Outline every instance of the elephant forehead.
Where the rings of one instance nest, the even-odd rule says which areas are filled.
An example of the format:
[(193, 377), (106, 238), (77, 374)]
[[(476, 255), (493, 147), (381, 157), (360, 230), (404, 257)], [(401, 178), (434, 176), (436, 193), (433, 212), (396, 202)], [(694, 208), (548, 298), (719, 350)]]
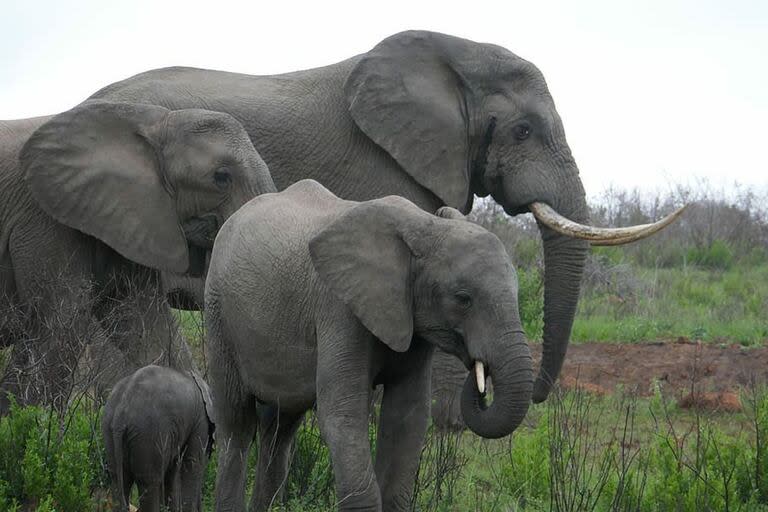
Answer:
[(442, 239), (440, 248), (452, 256), (459, 255), (458, 251), (470, 260), (474, 258), (487, 257), (494, 254), (506, 257), (504, 247), (500, 240), (495, 235), (481, 227), (466, 221), (460, 220), (450, 221), (457, 224), (453, 226), (454, 229), (447, 230)]

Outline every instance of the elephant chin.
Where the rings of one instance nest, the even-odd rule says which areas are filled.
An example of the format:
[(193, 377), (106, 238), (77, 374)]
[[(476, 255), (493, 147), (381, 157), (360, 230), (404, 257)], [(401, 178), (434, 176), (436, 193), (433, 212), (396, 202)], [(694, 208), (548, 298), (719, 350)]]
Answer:
[(475, 373), (471, 371), (464, 383), (461, 400), (462, 416), (467, 427), (475, 433), (484, 438), (499, 438), (510, 434), (519, 426), (526, 414), (531, 401), (533, 386), (533, 378), (532, 361), (527, 343), (517, 340), (512, 348), (508, 350), (504, 360), (489, 365), (489, 373), (493, 386), (493, 402), (488, 404), (485, 396), (478, 388)]

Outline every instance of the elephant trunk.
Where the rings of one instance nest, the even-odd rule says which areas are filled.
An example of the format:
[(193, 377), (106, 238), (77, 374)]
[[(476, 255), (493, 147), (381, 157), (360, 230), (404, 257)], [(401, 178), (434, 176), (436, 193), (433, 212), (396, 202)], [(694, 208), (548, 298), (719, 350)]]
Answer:
[(514, 332), (504, 336), (500, 339), (496, 349), (492, 350), (493, 358), (483, 364), (483, 369), (490, 378), (493, 385), (493, 400), (490, 405), (486, 405), (486, 397), (478, 389), (477, 378), (479, 371), (473, 368), (464, 383), (461, 400), (461, 410), (465, 424), (475, 433), (485, 438), (498, 438), (510, 434), (519, 426), (526, 414), (531, 400), (533, 381), (532, 363), (529, 347), (522, 332)]
[[(554, 382), (558, 376), (565, 358), (578, 301), (581, 281), (589, 245), (588, 241), (572, 238), (556, 232), (539, 222), (543, 243), (545, 270), (544, 289), (544, 314), (543, 353), (539, 372), (534, 386), (533, 403), (540, 403), (546, 399)], [(571, 186), (576, 189), (573, 194), (571, 204), (558, 204), (558, 211), (579, 222), (587, 222), (587, 207), (580, 181), (576, 179), (577, 183)]]

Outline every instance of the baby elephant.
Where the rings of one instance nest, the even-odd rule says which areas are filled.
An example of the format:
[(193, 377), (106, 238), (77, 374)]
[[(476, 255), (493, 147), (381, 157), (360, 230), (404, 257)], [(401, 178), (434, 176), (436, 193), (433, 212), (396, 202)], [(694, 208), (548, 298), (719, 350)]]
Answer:
[(115, 510), (128, 512), (130, 493), (134, 483), (138, 486), (140, 512), (159, 512), (164, 505), (171, 511), (201, 511), (203, 478), (212, 447), (214, 426), (210, 391), (206, 383), (194, 372), (190, 377), (171, 368), (148, 365), (118, 382), (108, 399), (102, 421), (102, 428), (109, 470), (112, 480), (113, 499), (118, 503)]
[[(481, 436), (493, 438), (510, 434), (525, 417), (532, 393), (532, 363), (518, 312), (516, 274), (499, 238), (466, 220), (431, 216), (403, 198), (392, 196), (366, 202), (343, 201), (312, 180), (304, 180), (277, 194), (267, 194), (251, 200), (223, 225), (214, 245), (205, 294), (209, 366), (217, 419), (219, 454), (215, 510), (244, 510), (245, 468), (249, 446), (258, 427), (261, 444), (250, 511), (264, 511), (277, 499), (286, 476), (291, 441), (304, 414), (316, 401), (320, 430), (331, 451), (339, 510), (407, 510), (429, 416), (430, 363), (434, 346), (453, 354), (475, 372), (465, 381), (461, 407), (466, 425)], [(380, 383), (384, 388), (374, 463), (370, 452), (368, 423), (371, 392)], [(488, 404), (483, 393), (488, 376), (494, 384), (493, 402)]]

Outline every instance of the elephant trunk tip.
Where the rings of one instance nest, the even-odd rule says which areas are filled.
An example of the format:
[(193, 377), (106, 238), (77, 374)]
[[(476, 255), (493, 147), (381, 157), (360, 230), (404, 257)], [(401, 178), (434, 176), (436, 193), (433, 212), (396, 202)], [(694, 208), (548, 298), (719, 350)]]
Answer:
[[(522, 422), (530, 405), (533, 385), (533, 374), (531, 366), (530, 355), (519, 357), (513, 367), (497, 368), (495, 372), (491, 364), (488, 368), (480, 361), (475, 361), (472, 373), (466, 378), (462, 394), (462, 416), (466, 425), (475, 433), (482, 437), (490, 439), (503, 437), (512, 433)], [(494, 387), (493, 399), (489, 404), (486, 392), (486, 383), (488, 379)]]
[(535, 381), (532, 396), (532, 402), (536, 404), (542, 403), (547, 399), (552, 387), (553, 383), (548, 379), (540, 375), (539, 375)]

